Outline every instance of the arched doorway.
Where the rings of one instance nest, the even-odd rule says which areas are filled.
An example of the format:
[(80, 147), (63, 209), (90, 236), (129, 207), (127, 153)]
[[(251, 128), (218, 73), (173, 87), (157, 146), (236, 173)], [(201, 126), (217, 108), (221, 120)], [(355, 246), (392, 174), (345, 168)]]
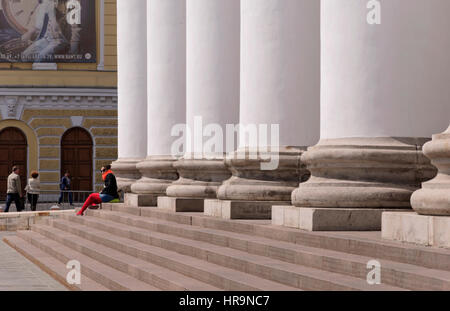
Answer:
[(20, 169), (20, 173), (22, 188), (25, 188), (27, 177), (27, 152), (28, 146), (26, 137), (22, 131), (14, 127), (7, 127), (0, 131), (0, 200), (4, 201), (6, 199), (7, 183), (7, 178), (10, 173), (13, 166), (18, 166)]
[(75, 191), (92, 191), (93, 189), (92, 175), (93, 171), (93, 142), (91, 136), (85, 129), (79, 127), (75, 127), (66, 131), (63, 136), (61, 142), (61, 177), (68, 170), (71, 176), (71, 188)]

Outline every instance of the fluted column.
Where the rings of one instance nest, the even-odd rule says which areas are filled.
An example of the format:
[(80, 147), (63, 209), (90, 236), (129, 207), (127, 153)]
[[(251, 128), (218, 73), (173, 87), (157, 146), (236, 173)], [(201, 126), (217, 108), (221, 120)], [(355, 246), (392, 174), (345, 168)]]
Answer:
[(147, 137), (147, 90), (146, 63), (147, 59), (146, 46), (146, 1), (138, 0), (117, 0), (117, 34), (118, 56), (118, 160), (113, 163), (113, 169), (117, 177), (118, 185), (124, 192), (129, 192), (131, 184), (140, 178), (140, 173), (136, 167), (137, 163), (146, 157)]
[[(240, 123), (246, 130), (254, 126), (259, 130), (257, 139), (248, 139), (247, 132), (241, 132), (240, 146), (237, 151), (227, 156), (226, 163), (232, 172), (232, 177), (219, 188), (218, 200), (205, 200), (205, 214), (227, 218), (270, 218), (272, 204), (289, 204), (291, 193), (302, 179), (307, 179), (308, 173), (300, 163), (300, 156), (305, 148), (316, 143), (319, 137), (319, 73), (320, 43), (319, 22), (320, 2), (313, 0), (242, 0), (241, 5), (241, 90)], [(279, 138), (275, 130), (273, 137), (270, 132), (272, 125), (279, 125)], [(267, 132), (262, 131), (267, 124)], [(264, 142), (264, 133), (268, 139)]]
[[(297, 207), (325, 208), (360, 208), (377, 212), (378, 227), (364, 228), (353, 224), (352, 228), (357, 230), (370, 229), (379, 229), (381, 217), (377, 209), (410, 208), (410, 196), (422, 183), (436, 175), (436, 170), (422, 152), (422, 146), (436, 132), (447, 126), (450, 113), (450, 89), (447, 84), (450, 79), (450, 64), (448, 53), (450, 46), (450, 37), (446, 34), (450, 24), (447, 13), (450, 8), (450, 2), (443, 0), (422, 1), (418, 0), (381, 1), (381, 24), (370, 25), (365, 17), (368, 12), (366, 1), (348, 0), (343, 6), (340, 1), (322, 0), (322, 65), (321, 108), (321, 141), (302, 157), (312, 175), (309, 181), (301, 185), (293, 194), (293, 202)], [(361, 219), (368, 220), (368, 216), (360, 212)]]
[[(188, 0), (187, 5), (187, 104), (186, 119), (188, 128), (190, 132), (187, 143), (185, 156), (175, 164), (180, 178), (167, 189), (167, 194), (170, 198), (161, 199), (157, 205), (180, 211), (187, 205), (185, 199), (189, 199), (189, 211), (203, 211), (203, 198), (216, 198), (217, 189), (224, 180), (228, 179), (231, 175), (224, 163), (224, 157), (225, 145), (222, 141), (216, 150), (205, 150), (207, 141), (211, 139), (211, 135), (218, 135), (224, 138), (227, 124), (235, 124), (239, 122), (239, 90), (240, 0)], [(214, 132), (208, 133), (207, 128), (214, 127), (214, 131), (219, 130), (222, 134)]]
[(157, 197), (165, 194), (166, 188), (179, 177), (173, 165), (176, 159), (172, 154), (172, 145), (177, 138), (171, 136), (172, 129), (176, 124), (185, 124), (186, 78), (186, 4), (184, 0), (147, 0), (147, 30), (148, 74), (147, 78), (148, 84), (147, 129), (148, 133), (147, 152), (146, 161), (140, 162), (137, 166), (142, 174), (142, 178), (130, 188), (135, 195), (129, 195), (126, 203), (133, 205), (155, 206), (157, 202)]
[(438, 175), (434, 179), (424, 183), (421, 189), (417, 191), (412, 195), (411, 202), (413, 209), (418, 213), (422, 215), (447, 216), (450, 216), (450, 126), (444, 133), (438, 134), (433, 136), (433, 141), (424, 145), (424, 153), (438, 169)]

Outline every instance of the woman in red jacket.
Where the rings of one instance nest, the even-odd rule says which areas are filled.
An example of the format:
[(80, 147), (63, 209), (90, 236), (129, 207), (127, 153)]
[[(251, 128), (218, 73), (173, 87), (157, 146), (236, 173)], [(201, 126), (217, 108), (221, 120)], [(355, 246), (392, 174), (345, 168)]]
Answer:
[(115, 176), (111, 169), (111, 164), (101, 168), (102, 178), (104, 182), (104, 186), (103, 190), (99, 193), (94, 193), (89, 196), (81, 209), (76, 215), (83, 216), (84, 212), (89, 206), (96, 205), (102, 203), (106, 203), (119, 198), (117, 184)]

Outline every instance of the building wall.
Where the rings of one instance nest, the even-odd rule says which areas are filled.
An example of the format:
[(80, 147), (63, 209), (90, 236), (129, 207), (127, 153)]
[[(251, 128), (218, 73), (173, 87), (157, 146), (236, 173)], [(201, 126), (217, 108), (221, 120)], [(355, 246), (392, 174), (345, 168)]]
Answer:
[[(0, 85), (6, 87), (22, 87), (26, 86), (33, 87), (96, 87), (117, 88), (117, 51), (116, 6), (116, 0), (91, 0), (96, 1), (97, 19), (97, 64), (57, 64), (58, 70), (43, 71), (41, 70), (32, 70), (32, 64), (28, 63), (0, 63)], [(102, 48), (101, 42), (104, 42), (104, 47)], [(104, 32), (103, 41), (101, 35)], [(103, 7), (103, 18), (101, 13)], [(103, 65), (101, 60), (104, 59)]]
[(93, 184), (98, 190), (103, 184), (98, 173), (101, 166), (110, 163), (117, 158), (117, 42), (116, 19), (116, 0), (92, 0), (97, 2), (97, 64), (57, 64), (57, 70), (33, 70), (33, 64), (22, 63), (0, 64), (0, 130), (10, 126), (20, 128), (28, 138), (28, 167), (27, 176), (33, 170), (39, 170), (43, 190), (58, 190), (61, 166), (61, 138), (68, 129), (78, 126), (84, 128), (91, 134), (94, 145), (93, 150)]

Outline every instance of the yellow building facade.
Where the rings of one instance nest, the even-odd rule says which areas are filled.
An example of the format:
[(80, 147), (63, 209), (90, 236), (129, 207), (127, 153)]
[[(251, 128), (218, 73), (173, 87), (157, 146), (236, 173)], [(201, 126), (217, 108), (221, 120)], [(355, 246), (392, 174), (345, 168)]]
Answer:
[[(0, 62), (0, 193), (6, 192), (6, 177), (13, 164), (23, 168), (21, 174), (24, 180), (35, 170), (39, 171), (42, 190), (55, 191), (59, 189), (59, 181), (64, 171), (69, 170), (73, 180), (73, 190), (90, 191), (101, 187), (102, 183), (99, 171), (104, 164), (113, 162), (117, 157), (117, 48), (116, 25), (116, 0), (90, 0), (95, 2), (96, 44), (96, 63), (40, 63), (8, 62)], [(2, 0), (0, 12), (7, 14), (8, 0)]]

